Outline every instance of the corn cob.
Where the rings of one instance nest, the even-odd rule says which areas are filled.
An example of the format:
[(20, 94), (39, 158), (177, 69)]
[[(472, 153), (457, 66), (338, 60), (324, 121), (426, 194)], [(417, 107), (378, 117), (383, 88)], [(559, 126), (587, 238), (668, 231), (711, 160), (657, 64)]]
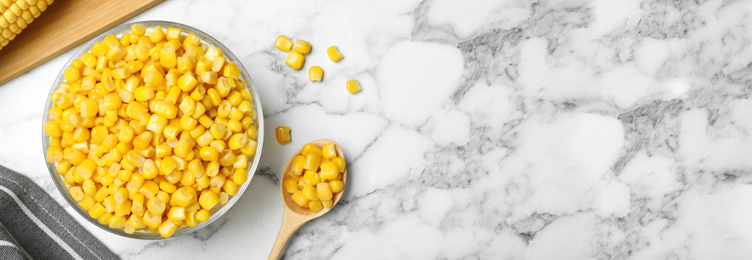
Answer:
[(54, 0), (0, 0), (0, 51), (7, 45), (30, 24), (46, 10), (48, 6), (52, 4)]

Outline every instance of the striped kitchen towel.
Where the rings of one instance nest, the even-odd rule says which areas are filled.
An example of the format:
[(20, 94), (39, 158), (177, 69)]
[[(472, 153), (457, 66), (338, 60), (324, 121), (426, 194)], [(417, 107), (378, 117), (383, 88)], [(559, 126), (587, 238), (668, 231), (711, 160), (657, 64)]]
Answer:
[(4, 167), (0, 166), (0, 259), (118, 259), (118, 257), (93, 236), (89, 233), (40, 187), (26, 177)]

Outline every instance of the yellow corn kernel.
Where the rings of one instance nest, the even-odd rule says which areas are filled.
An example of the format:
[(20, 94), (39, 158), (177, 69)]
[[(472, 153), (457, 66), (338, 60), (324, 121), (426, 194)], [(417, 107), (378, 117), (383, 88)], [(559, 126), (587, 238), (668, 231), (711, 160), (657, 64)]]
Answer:
[(161, 27), (160, 26), (156, 26), (156, 27), (149, 31), (147, 34), (149, 38), (153, 43), (157, 43), (163, 40), (165, 36), (165, 34)]
[(44, 124), (44, 130), (47, 135), (51, 137), (60, 137), (63, 135), (63, 131), (61, 129), (60, 124), (56, 121), (49, 121)]
[(295, 51), (290, 51), (288, 54), (287, 58), (285, 59), (285, 63), (292, 68), (296, 70), (299, 70), (303, 65), (305, 61), (305, 57), (300, 53)]
[(106, 213), (105, 209), (104, 208), (99, 202), (95, 203), (88, 209), (89, 214), (91, 217), (96, 219), (100, 217)]
[(345, 163), (344, 158), (340, 157), (336, 157), (331, 159), (330, 160), (330, 161), (335, 163), (338, 167), (338, 172), (343, 173), (345, 169)]
[(219, 157), (217, 149), (216, 149), (212, 147), (205, 146), (200, 149), (199, 156), (205, 161), (217, 161)]
[(186, 214), (184, 224), (185, 222), (186, 226), (191, 227), (198, 225), (198, 221), (199, 222), (196, 218), (196, 215), (197, 211), (187, 211)]
[(154, 110), (155, 114), (163, 117), (168, 119), (172, 119), (176, 117), (177, 116), (178, 108), (175, 106), (164, 101), (159, 100), (155, 102), (154, 106)]
[(164, 80), (165, 75), (154, 69), (151, 70), (147, 69), (146, 70), (142, 70), (142, 72), (145, 72), (144, 79), (144, 83), (149, 86), (153, 86), (155, 87), (161, 85)]
[(152, 140), (153, 136), (152, 132), (146, 131), (133, 138), (133, 146), (138, 149), (145, 149), (148, 147)]
[(249, 157), (251, 157), (255, 154), (258, 144), (257, 142), (253, 140), (249, 140), (244, 147), (240, 149), (241, 153)]
[(321, 201), (323, 205), (323, 206), (327, 208), (331, 208), (333, 205), (333, 201), (331, 200), (323, 200)]
[(156, 196), (148, 200), (147, 204), (147, 208), (152, 214), (159, 215), (161, 216), (165, 209), (165, 202), (163, 202)]
[(305, 156), (309, 154), (315, 154), (322, 155), (322, 151), (321, 148), (314, 144), (310, 143), (309, 143), (305, 145), (304, 146), (301, 150), (301, 154)]
[(108, 48), (105, 44), (100, 42), (95, 42), (97, 43), (94, 43), (91, 49), (91, 54), (92, 54), (97, 57), (100, 57), (105, 56), (108, 50)]
[(335, 145), (333, 143), (329, 143), (322, 146), (322, 155), (324, 158), (325, 159), (331, 159), (336, 157), (337, 155), (337, 153)]
[(228, 147), (232, 150), (237, 150), (244, 147), (246, 144), (248, 140), (245, 134), (233, 134), (228, 143)]
[(361, 89), (361, 87), (358, 81), (356, 80), (348, 80), (346, 83), (346, 87), (349, 93), (354, 94), (360, 91)]
[(291, 50), (293, 46), (293, 42), (287, 37), (284, 35), (279, 35), (275, 41), (275, 47), (283, 51), (289, 51)]
[(102, 186), (102, 187), (98, 189), (94, 197), (95, 201), (100, 202), (102, 202), (105, 198), (109, 196), (109, 192), (107, 187)]
[(201, 78), (201, 81), (208, 84), (216, 84), (218, 81), (217, 72), (211, 71), (205, 71), (200, 74)]
[(61, 161), (63, 156), (62, 152), (62, 148), (59, 146), (51, 146), (47, 148), (46, 157), (46, 161), (52, 163), (60, 162)]
[(298, 205), (302, 207), (304, 207), (307, 205), (308, 205), (309, 200), (304, 196), (302, 191), (301, 190), (297, 190), (299, 191), (295, 191), (291, 196), (291, 199)]
[(223, 52), (218, 47), (214, 46), (210, 46), (208, 50), (206, 52), (204, 56), (207, 59), (211, 61), (214, 61), (215, 58), (224, 56), (223, 55)]
[(312, 185), (308, 184), (310, 185), (307, 185), (302, 189), (303, 193), (304, 196), (309, 200), (313, 201), (318, 200), (318, 194), (316, 188)]
[(309, 80), (312, 82), (321, 82), (322, 80), (323, 75), (323, 71), (321, 67), (317, 66), (312, 66), (309, 70)]
[(219, 73), (222, 69), (225, 63), (225, 58), (221, 57), (216, 57), (212, 62), (212, 66), (211, 71)]
[(131, 150), (126, 153), (124, 160), (131, 165), (135, 166), (136, 167), (142, 167), (145, 161), (145, 158), (135, 150)]
[(169, 221), (165, 221), (158, 227), (158, 232), (162, 237), (167, 238), (171, 237), (174, 232), (177, 228), (177, 225), (171, 221), (167, 220)]
[(121, 204), (117, 204), (119, 205), (115, 206), (115, 215), (118, 216), (125, 216), (130, 214), (131, 212), (132, 203), (130, 200), (126, 200)]
[(333, 199), (332, 198), (333, 194), (330, 187), (328, 183), (324, 182), (322, 182), (317, 184), (316, 189), (317, 187), (317, 194), (319, 199), (324, 201)]
[(77, 186), (74, 186), (69, 189), (69, 190), (71, 197), (76, 201), (81, 201), (84, 197), (85, 195), (81, 187)]
[(171, 207), (167, 215), (169, 220), (172, 222), (180, 222), (184, 220), (185, 220), (186, 216), (185, 208), (183, 207)]
[(229, 63), (224, 66), (222, 75), (225, 77), (230, 78), (237, 80), (240, 78), (240, 69), (233, 63)]
[(195, 216), (196, 220), (203, 222), (204, 222), (208, 221), (211, 216), (211, 212), (207, 210), (203, 209), (197, 211)]
[(279, 143), (286, 143), (291, 141), (290, 130), (290, 128), (286, 126), (278, 126), (276, 129), (276, 138)]
[(228, 181), (226, 180), (222, 185), (222, 190), (228, 194), (232, 196), (236, 195), (238, 191), (239, 187), (239, 185), (232, 181)]
[(155, 228), (159, 227), (162, 223), (162, 221), (161, 214), (155, 214), (150, 211), (145, 211), (142, 219), (145, 225), (151, 228)]
[(131, 72), (130, 69), (126, 68), (117, 68), (112, 70), (112, 77), (117, 80), (122, 80), (126, 79), (131, 76)]
[(344, 188), (344, 183), (340, 180), (334, 180), (329, 182), (330, 190), (331, 188), (332, 193), (337, 193), (343, 190)]
[(131, 205), (131, 211), (134, 212), (143, 212), (144, 210), (144, 203), (145, 197), (144, 195), (140, 193), (137, 193), (133, 195), (133, 199)]
[(311, 46), (309, 42), (300, 39), (296, 39), (292, 47), (292, 51), (294, 51), (302, 54), (306, 54), (310, 52)]
[(197, 61), (195, 67), (195, 73), (196, 75), (200, 75), (207, 71), (211, 71), (212, 65), (212, 61), (206, 58), (204, 57), (206, 56), (201, 56)]
[(106, 57), (107, 61), (110, 61), (114, 63), (118, 62), (122, 60), (126, 53), (124, 46), (123, 48), (118, 42), (117, 45), (115, 45), (109, 48), (106, 55), (103, 57)]
[(319, 211), (323, 208), (323, 205), (321, 201), (317, 200), (315, 201), (311, 201), (308, 203), (308, 207), (311, 211), (315, 213)]
[(156, 157), (159, 158), (163, 158), (169, 156), (171, 156), (172, 152), (172, 147), (171, 147), (168, 145), (157, 145), (155, 151)]
[(177, 140), (177, 139), (179, 136), (179, 134), (182, 130), (179, 125), (167, 125), (164, 129), (163, 131), (163, 135), (169, 140)]
[(137, 87), (134, 92), (133, 95), (136, 101), (143, 102), (151, 100), (155, 95), (154, 89), (150, 87), (144, 86), (140, 86), (142, 87)]
[(194, 178), (198, 178), (204, 175), (205, 171), (203, 165), (200, 160), (196, 159), (195, 159), (191, 161), (190, 161), (187, 168), (188, 170)]
[(78, 81), (80, 77), (80, 72), (78, 69), (71, 67), (64, 70), (64, 77), (68, 83), (69, 82), (74, 83)]
[(169, 174), (170, 173), (175, 169), (177, 168), (177, 163), (174, 158), (170, 156), (171, 157), (166, 157), (162, 159), (160, 164), (159, 165), (160, 172), (165, 175)]
[(322, 156), (319, 154), (313, 153), (309, 153), (309, 154), (305, 156), (305, 162), (303, 166), (304, 169), (309, 170), (316, 171), (319, 167), (322, 161)]
[(337, 47), (333, 45), (327, 48), (327, 53), (329, 57), (333, 62), (337, 62), (343, 58), (342, 54), (338, 51)]
[(291, 166), (290, 171), (294, 176), (300, 176), (303, 172), (303, 168), (305, 164), (305, 157), (301, 155), (296, 155), (293, 159)]
[(155, 114), (154, 114), (149, 117), (147, 122), (146, 129), (151, 131), (158, 134), (156, 135), (161, 137), (160, 133), (162, 133), (168, 124), (168, 119), (159, 115)]
[(99, 106), (96, 100), (91, 99), (87, 99), (80, 102), (80, 115), (83, 117), (89, 117), (96, 116), (99, 110)]
[(172, 199), (178, 206), (186, 208), (196, 201), (196, 191), (189, 187), (181, 187), (174, 192), (171, 197)]
[[(181, 117), (180, 122), (180, 127), (187, 131), (191, 131), (195, 129), (198, 123), (198, 121), (188, 115), (185, 115)], [(188, 100), (190, 99), (185, 99)]]
[(285, 190), (289, 193), (293, 193), (297, 191), (298, 191), (297, 181), (293, 178), (289, 178), (284, 181), (284, 186)]
[(89, 196), (94, 197), (96, 193), (96, 185), (93, 181), (93, 180), (88, 179), (84, 179), (82, 184), (81, 186), (83, 191), (86, 196)]
[(321, 163), (320, 168), (320, 172), (319, 174), (322, 179), (327, 180), (334, 180), (339, 173), (338, 170), (338, 167), (336, 163), (330, 161), (326, 161)]
[(75, 173), (79, 174), (79, 175), (85, 179), (89, 179), (95, 171), (97, 166), (95, 162), (91, 159), (87, 158), (83, 159), (76, 169)]
[(145, 25), (141, 24), (133, 24), (130, 29), (131, 29), (131, 34), (139, 37), (144, 35), (146, 31), (146, 29)]
[(124, 216), (111, 216), (108, 222), (109, 227), (112, 228), (124, 228), (126, 223), (126, 217)]
[(223, 152), (219, 157), (218, 161), (219, 161), (221, 166), (230, 166), (234, 164), (236, 160), (236, 157), (233, 152), (228, 150), (228, 151)]
[(199, 203), (203, 209), (210, 210), (211, 210), (219, 203), (219, 199), (218, 194), (213, 191), (210, 190), (205, 193), (202, 194), (199, 198)]
[(179, 88), (185, 92), (189, 92), (194, 89), (194, 87), (198, 84), (198, 80), (194, 77), (193, 73), (189, 71), (181, 76), (178, 80), (178, 84)]
[(208, 131), (213, 138), (216, 139), (220, 140), (223, 139), (224, 135), (226, 134), (227, 128), (221, 124), (212, 124)]
[[(141, 104), (142, 103), (134, 102), (130, 102), (127, 107), (126, 109), (126, 113), (128, 117), (139, 120), (148, 115), (148, 108)], [(128, 91), (124, 90), (122, 90), (126, 92)]]
[(146, 198), (144, 199), (150, 199), (155, 197), (159, 190), (159, 188), (158, 184), (154, 181), (148, 180), (143, 183), (139, 189), (138, 192)]
[(303, 176), (307, 184), (316, 186), (319, 182), (320, 181), (317, 174), (314, 170), (306, 170)]
[(174, 193), (177, 189), (177, 188), (175, 185), (168, 182), (160, 182), (159, 184), (160, 190), (161, 190), (170, 194)]
[(234, 182), (239, 186), (240, 186), (247, 181), (248, 175), (247, 170), (244, 168), (238, 168), (240, 169), (236, 169), (235, 172), (231, 175), (234, 176), (230, 179)]
[(87, 210), (88, 211), (96, 202), (93, 197), (89, 196), (85, 196), (79, 201), (79, 205), (83, 210)]

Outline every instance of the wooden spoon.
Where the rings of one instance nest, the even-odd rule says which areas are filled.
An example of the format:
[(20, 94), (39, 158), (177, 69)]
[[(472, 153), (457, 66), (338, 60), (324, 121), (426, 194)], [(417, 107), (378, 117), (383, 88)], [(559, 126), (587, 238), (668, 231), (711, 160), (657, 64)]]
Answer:
[[(291, 177), (287, 174), (290, 170), (292, 162), (295, 156), (301, 155), (302, 148), (293, 154), (287, 162), (283, 171), (282, 178), (280, 182), (280, 192), (283, 203), (283, 219), (281, 227), (271, 252), (268, 259), (279, 259), (283, 249), (289, 239), (302, 225), (311, 220), (317, 218), (330, 211), (332, 209), (326, 207), (315, 213), (308, 209), (298, 206), (291, 198), (291, 194), (286, 191), (284, 187), (284, 181)], [(345, 158), (340, 146), (334, 141), (329, 139), (319, 139), (311, 142), (321, 147), (326, 144), (334, 143), (336, 149), (337, 155)], [(342, 196), (343, 190), (333, 195), (333, 201), (332, 208), (336, 205)], [(347, 174), (347, 170), (346, 167), (341, 180), (346, 186)]]

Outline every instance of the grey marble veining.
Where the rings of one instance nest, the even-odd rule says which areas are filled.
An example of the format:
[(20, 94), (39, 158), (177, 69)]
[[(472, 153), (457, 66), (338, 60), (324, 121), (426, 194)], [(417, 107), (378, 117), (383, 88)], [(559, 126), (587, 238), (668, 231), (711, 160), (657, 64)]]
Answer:
[[(752, 51), (752, 3), (745, 1), (542, 1), (435, 0), (429, 1), (307, 1), (294, 4), (250, 1), (166, 1), (131, 20), (163, 19), (186, 23), (217, 37), (239, 57), (250, 73), (262, 99), (267, 133), (259, 169), (242, 198), (225, 217), (195, 234), (161, 242), (133, 241), (87, 227), (123, 258), (197, 257), (266, 258), (282, 220), (278, 184), (286, 157), (308, 141), (324, 137), (336, 139), (346, 152), (350, 176), (342, 201), (328, 215), (304, 225), (290, 241), (285, 256), (290, 259), (742, 259), (752, 258), (752, 152), (752, 127), (750, 94)], [(0, 132), (0, 164), (25, 173), (63, 202), (44, 169), (38, 133), (43, 103), (52, 80), (67, 59), (69, 52), (0, 87)], [(306, 70), (295, 71), (284, 65), (284, 55), (271, 45), (278, 34), (309, 40), (314, 46), (304, 69), (317, 64), (325, 70), (323, 83), (309, 83)], [(281, 124), (293, 128), (293, 143), (276, 144), (272, 130)], [(328, 61), (324, 49), (336, 44), (345, 57), (339, 64)], [(345, 91), (344, 81), (356, 78), (364, 90), (353, 96)]]

